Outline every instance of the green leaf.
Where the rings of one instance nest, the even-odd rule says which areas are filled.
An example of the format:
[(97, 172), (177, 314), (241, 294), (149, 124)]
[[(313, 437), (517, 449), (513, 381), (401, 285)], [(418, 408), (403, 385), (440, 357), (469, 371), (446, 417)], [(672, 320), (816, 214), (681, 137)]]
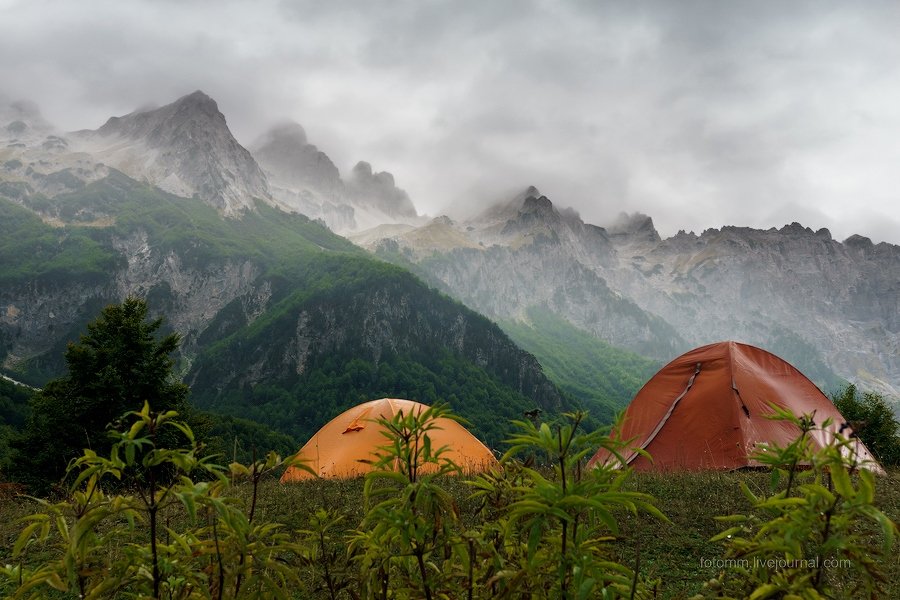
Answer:
[(772, 596), (780, 591), (780, 586), (773, 584), (764, 584), (764, 585), (757, 587), (750, 596), (748, 600), (763, 600)]
[(591, 594), (596, 584), (595, 579), (588, 577), (582, 582), (577, 591), (576, 597), (580, 600), (585, 600), (592, 597)]
[(68, 591), (68, 586), (63, 582), (58, 573), (54, 572), (50, 573), (46, 579), (46, 583), (55, 589), (63, 592)]
[(739, 485), (741, 490), (745, 497), (749, 500), (751, 504), (755, 505), (759, 503), (759, 499), (749, 488), (744, 481), (739, 481)]
[[(144, 420), (136, 420), (132, 425), (127, 435), (128, 439), (132, 440), (136, 439), (141, 430), (145, 427), (146, 423)], [(147, 406), (146, 402), (144, 406)]]
[(737, 526), (726, 529), (710, 539), (711, 542), (715, 542), (727, 539), (743, 531), (743, 527)]
[(527, 544), (527, 559), (529, 563), (532, 562), (536, 553), (542, 537), (543, 529), (543, 522), (540, 520), (535, 520), (532, 525), (530, 531)]
[(33, 533), (43, 526), (44, 522), (39, 520), (31, 523), (24, 528), (17, 538), (13, 546), (12, 553), (12, 557), (18, 557), (19, 555), (31, 539)]
[(831, 469), (831, 477), (836, 492), (843, 497), (849, 499), (853, 499), (856, 494), (847, 471), (842, 465), (834, 465)]

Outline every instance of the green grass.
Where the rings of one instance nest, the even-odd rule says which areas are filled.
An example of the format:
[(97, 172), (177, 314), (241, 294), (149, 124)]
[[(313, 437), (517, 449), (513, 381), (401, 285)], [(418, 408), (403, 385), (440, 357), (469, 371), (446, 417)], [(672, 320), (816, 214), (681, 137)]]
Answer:
[[(717, 569), (700, 567), (701, 559), (723, 558), (722, 546), (708, 540), (722, 529), (713, 517), (749, 511), (749, 507), (738, 486), (741, 480), (756, 492), (766, 490), (769, 474), (756, 472), (658, 474), (632, 474), (628, 488), (652, 494), (670, 522), (666, 523), (651, 518), (620, 514), (621, 541), (613, 543), (614, 558), (633, 567), (638, 547), (640, 554), (640, 570), (643, 577), (661, 580), (660, 598), (685, 599), (699, 592), (704, 582), (717, 575)], [(344, 525), (347, 533), (357, 526), (365, 511), (363, 500), (363, 480), (323, 480), (283, 485), (273, 478), (262, 482), (257, 509), (257, 518), (268, 522), (279, 522), (294, 528), (306, 529), (311, 514), (321, 506), (340, 510), (345, 516)], [(0, 499), (0, 562), (6, 558), (22, 525), (19, 519), (36, 509), (34, 502), (22, 498), (12, 501)], [(876, 505), (896, 522), (900, 521), (900, 471), (892, 471), (877, 480)], [(447, 478), (443, 486), (455, 498), (463, 523), (476, 521), (477, 504), (468, 499), (471, 490), (459, 478)], [(900, 562), (894, 557), (884, 568), (887, 578), (884, 598), (900, 598)], [(853, 580), (854, 574), (835, 571), (827, 575), (847, 586)], [(243, 484), (234, 489), (234, 496), (249, 503), (250, 487)]]

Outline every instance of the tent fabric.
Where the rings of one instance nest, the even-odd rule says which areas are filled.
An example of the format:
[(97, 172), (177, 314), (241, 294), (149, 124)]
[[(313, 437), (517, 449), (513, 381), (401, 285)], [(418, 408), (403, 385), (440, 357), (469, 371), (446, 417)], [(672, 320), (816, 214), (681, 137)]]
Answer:
[[(775, 413), (770, 404), (788, 410), (798, 416), (814, 413), (814, 422), (820, 425), (828, 418), (833, 422), (826, 428), (817, 427), (809, 434), (818, 448), (833, 443), (836, 432), (848, 438), (851, 432), (837, 408), (808, 378), (786, 361), (760, 348), (732, 341), (700, 347), (683, 354), (661, 369), (638, 393), (625, 411), (622, 424), (612, 433), (614, 438), (627, 441), (627, 448), (642, 448), (651, 455), (652, 461), (632, 450), (624, 454), (627, 463), (638, 471), (726, 470), (763, 465), (750, 457), (762, 443), (784, 447), (799, 437), (800, 431), (794, 424), (765, 418)], [(880, 467), (862, 443), (855, 439), (852, 449), (846, 450), (859, 465), (881, 472)], [(589, 462), (589, 466), (614, 460), (607, 450), (601, 449)]]
[[(337, 416), (319, 430), (300, 450), (296, 456), (323, 478), (350, 478), (360, 476), (372, 470), (370, 462), (375, 460), (378, 447), (386, 445), (389, 441), (383, 434), (384, 428), (376, 422), (380, 418), (388, 419), (400, 412), (408, 415), (412, 410), (418, 413), (427, 409), (426, 405), (411, 400), (383, 398), (358, 405)], [(497, 460), (489, 449), (461, 425), (452, 419), (439, 418), (434, 422), (435, 428), (428, 432), (433, 448), (448, 447), (443, 456), (451, 460), (467, 472), (484, 470), (497, 464)], [(281, 479), (282, 483), (312, 479), (314, 475), (295, 467), (288, 467)]]

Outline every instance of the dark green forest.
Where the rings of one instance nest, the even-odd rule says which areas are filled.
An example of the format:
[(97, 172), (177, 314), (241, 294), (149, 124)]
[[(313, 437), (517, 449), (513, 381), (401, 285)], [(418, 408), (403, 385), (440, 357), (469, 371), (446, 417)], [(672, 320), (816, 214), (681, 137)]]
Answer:
[(10, 450), (9, 444), (12, 437), (24, 427), (29, 414), (28, 405), (29, 400), (33, 394), (32, 390), (15, 384), (7, 380), (0, 378), (0, 481), (4, 480), (9, 471), (11, 465)]

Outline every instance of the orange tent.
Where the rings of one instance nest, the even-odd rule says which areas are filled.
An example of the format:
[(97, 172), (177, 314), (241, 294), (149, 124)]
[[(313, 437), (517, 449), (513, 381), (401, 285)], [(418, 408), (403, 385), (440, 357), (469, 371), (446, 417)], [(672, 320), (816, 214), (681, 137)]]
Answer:
[[(424, 411), (428, 406), (409, 400), (385, 398), (364, 403), (349, 409), (333, 419), (319, 430), (301, 449), (295, 458), (302, 460), (320, 476), (327, 478), (350, 478), (362, 475), (373, 469), (366, 461), (374, 461), (378, 447), (386, 445), (388, 440), (382, 433), (385, 429), (376, 422), (380, 418), (388, 419), (399, 412)], [(428, 432), (433, 448), (449, 447), (443, 455), (466, 471), (483, 470), (497, 464), (496, 459), (489, 449), (456, 421), (440, 417), (434, 423), (436, 427)], [(314, 478), (309, 472), (290, 466), (281, 477), (281, 483), (297, 481)]]
[[(642, 448), (652, 456), (652, 462), (633, 451), (625, 453), (626, 462), (636, 470), (649, 471), (728, 469), (762, 465), (750, 457), (761, 443), (785, 446), (801, 435), (799, 429), (790, 423), (767, 419), (773, 412), (770, 403), (800, 416), (814, 413), (814, 421), (820, 424), (829, 417), (833, 423), (825, 429), (818, 428), (809, 433), (818, 448), (832, 443), (845, 421), (833, 403), (808, 379), (794, 367), (777, 356), (753, 346), (730, 341), (700, 347), (683, 354), (664, 367), (644, 385), (626, 409), (621, 427), (612, 433), (614, 438), (629, 441), (628, 448)], [(877, 472), (882, 470), (862, 443), (856, 440), (851, 451), (858, 463)], [(589, 466), (611, 460), (610, 454), (602, 448), (589, 462)], [(846, 438), (851, 432), (846, 424), (841, 434)]]

